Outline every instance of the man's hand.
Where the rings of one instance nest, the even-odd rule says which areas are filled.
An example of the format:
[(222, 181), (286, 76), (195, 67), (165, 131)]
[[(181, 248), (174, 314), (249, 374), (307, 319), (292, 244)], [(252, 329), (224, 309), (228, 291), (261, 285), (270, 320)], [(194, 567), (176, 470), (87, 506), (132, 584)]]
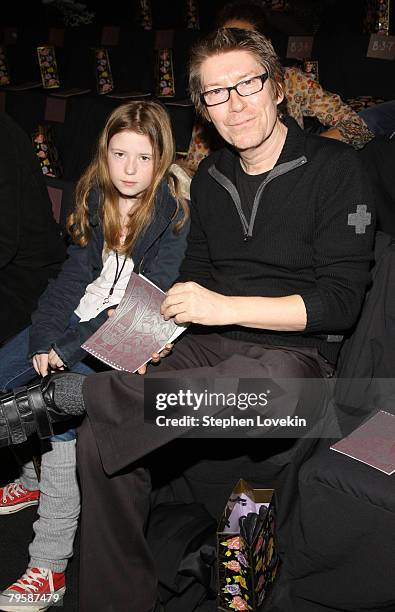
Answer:
[(229, 308), (229, 298), (205, 288), (194, 282), (189, 281), (185, 283), (176, 283), (167, 293), (161, 307), (161, 313), (167, 321), (172, 317), (177, 324), (195, 323), (205, 325), (222, 325), (227, 324), (227, 312)]
[[(151, 357), (150, 363), (152, 363), (156, 364), (160, 362), (162, 358), (168, 356), (171, 352), (174, 345), (172, 343), (168, 343), (160, 353), (153, 353)], [(143, 365), (137, 370), (138, 374), (143, 375), (146, 373), (148, 363)]]

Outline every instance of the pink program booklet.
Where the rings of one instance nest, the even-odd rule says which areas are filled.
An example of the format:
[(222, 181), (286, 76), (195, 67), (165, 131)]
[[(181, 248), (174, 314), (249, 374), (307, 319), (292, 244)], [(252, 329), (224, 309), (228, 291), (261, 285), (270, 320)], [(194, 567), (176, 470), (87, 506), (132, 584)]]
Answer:
[(329, 448), (364, 463), (389, 475), (395, 474), (395, 415), (384, 411), (380, 411), (349, 435)]
[(149, 361), (153, 352), (160, 352), (167, 342), (171, 342), (187, 328), (177, 325), (171, 320), (165, 321), (160, 313), (160, 308), (165, 293), (144, 277), (132, 273), (124, 295), (112, 316), (83, 344), (82, 348), (113, 368), (119, 370), (134, 372), (140, 367)]

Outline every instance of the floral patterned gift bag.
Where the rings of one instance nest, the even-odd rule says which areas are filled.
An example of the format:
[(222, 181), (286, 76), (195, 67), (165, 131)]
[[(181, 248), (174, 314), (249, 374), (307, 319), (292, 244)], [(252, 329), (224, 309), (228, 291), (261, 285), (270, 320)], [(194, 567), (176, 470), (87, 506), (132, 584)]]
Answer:
[(140, 21), (141, 27), (145, 30), (152, 30), (152, 11), (151, 4), (150, 0), (140, 0), (139, 4), (140, 8)]
[(187, 26), (188, 29), (198, 30), (200, 29), (199, 16), (198, 8), (198, 4), (197, 0), (186, 0)]
[(218, 609), (226, 612), (245, 611), (257, 612), (267, 596), (274, 581), (279, 563), (275, 534), (275, 497), (273, 489), (254, 489), (243, 480), (240, 480), (232, 492), (218, 526), (217, 537), (218, 583)]
[(62, 166), (54, 140), (53, 132), (50, 125), (39, 124), (32, 134), (32, 143), (40, 163), (43, 174), (50, 177), (58, 178), (62, 176)]
[(390, 11), (392, 9), (390, 0), (365, 0), (365, 7), (364, 32), (371, 33), (377, 33), (383, 35), (388, 35), (390, 26)]
[(173, 64), (173, 50), (174, 30), (158, 30), (156, 33), (155, 47), (157, 56), (156, 61), (156, 68), (155, 72), (156, 80), (156, 95), (160, 98), (170, 98), (175, 96), (175, 88)]
[(95, 48), (94, 50), (96, 67), (96, 73), (97, 93), (101, 95), (109, 93), (114, 89), (113, 79), (110, 64), (108, 52), (106, 48)]
[(60, 84), (54, 46), (42, 46), (37, 48), (38, 59), (43, 87), (46, 89), (60, 88)]

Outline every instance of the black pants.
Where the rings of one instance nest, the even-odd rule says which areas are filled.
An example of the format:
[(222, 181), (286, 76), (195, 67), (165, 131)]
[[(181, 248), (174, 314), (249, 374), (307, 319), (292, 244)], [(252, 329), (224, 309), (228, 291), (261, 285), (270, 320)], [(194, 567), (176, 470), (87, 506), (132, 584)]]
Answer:
[[(181, 501), (197, 500), (204, 503), (213, 516), (219, 516), (236, 481), (242, 476), (256, 486), (277, 488), (280, 495), (278, 529), (285, 525), (295, 491), (298, 468), (311, 452), (315, 442), (310, 438), (294, 443), (289, 440), (236, 440), (237, 444), (224, 440), (185, 439), (169, 441), (166, 447), (156, 451), (165, 441), (143, 432), (143, 378), (135, 375), (111, 372), (88, 377), (84, 387), (84, 395), (88, 416), (80, 430), (78, 440), (78, 465), (82, 489), (80, 608), (84, 611), (118, 612), (127, 608), (131, 612), (148, 612), (153, 608), (156, 597), (156, 581), (154, 562), (143, 535), (148, 516), (151, 487), (148, 466), (153, 467), (154, 475), (161, 483), (158, 496)], [(324, 363), (314, 350), (294, 350), (256, 345), (225, 339), (215, 334), (203, 336), (187, 336), (177, 344), (173, 353), (148, 375), (162, 378), (181, 377), (213, 377), (220, 376), (258, 378), (313, 378), (323, 376)], [(279, 538), (285, 542), (285, 534)]]

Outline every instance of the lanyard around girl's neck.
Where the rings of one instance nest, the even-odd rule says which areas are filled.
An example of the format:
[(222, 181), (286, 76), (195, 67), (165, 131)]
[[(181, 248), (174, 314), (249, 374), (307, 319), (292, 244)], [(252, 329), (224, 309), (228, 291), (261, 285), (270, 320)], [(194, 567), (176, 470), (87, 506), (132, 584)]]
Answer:
[(108, 304), (113, 293), (116, 285), (121, 276), (121, 275), (126, 263), (126, 257), (125, 255), (124, 260), (120, 269), (119, 271), (119, 258), (118, 253), (115, 249), (116, 263), (116, 269), (112, 285), (107, 296), (103, 299), (103, 304)]

